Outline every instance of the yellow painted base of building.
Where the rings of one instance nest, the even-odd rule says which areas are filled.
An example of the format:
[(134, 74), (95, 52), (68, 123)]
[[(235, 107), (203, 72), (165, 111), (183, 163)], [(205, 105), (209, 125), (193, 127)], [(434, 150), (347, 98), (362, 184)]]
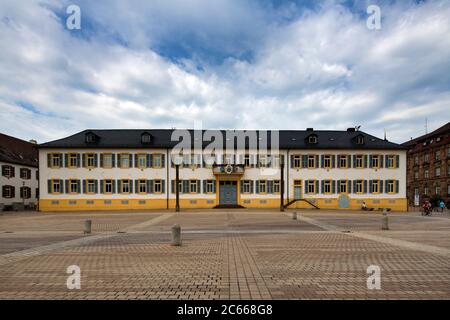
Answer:
[[(39, 200), (39, 211), (47, 212), (52, 211), (96, 211), (121, 210), (171, 209), (175, 209), (175, 199), (145, 199), (60, 199), (56, 200), (46, 199)], [(338, 198), (318, 199), (308, 198), (309, 201), (314, 200), (314, 204), (321, 209), (350, 210), (361, 210), (361, 204), (359, 201), (364, 200), (368, 208), (372, 208), (376, 210), (380, 208), (389, 208), (393, 211), (398, 211), (403, 212), (407, 211), (407, 198), (385, 199), (350, 199), (348, 208), (340, 208)], [(239, 204), (246, 208), (274, 209), (280, 207), (280, 200), (273, 198), (259, 199), (241, 199)], [(210, 209), (215, 207), (218, 203), (216, 199), (180, 199), (180, 205), (181, 209)], [(289, 209), (312, 209), (311, 205), (302, 201), (298, 201), (289, 206)]]

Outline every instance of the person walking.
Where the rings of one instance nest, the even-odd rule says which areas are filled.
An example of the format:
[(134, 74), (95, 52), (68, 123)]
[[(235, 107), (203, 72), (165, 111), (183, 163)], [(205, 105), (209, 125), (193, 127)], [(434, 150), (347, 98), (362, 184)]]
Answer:
[(423, 205), (422, 208), (423, 208), (422, 215), (423, 215), (427, 216), (431, 214), (432, 208), (431, 203), (427, 200), (426, 200)]
[(443, 212), (445, 208), (445, 204), (443, 200), (441, 200), (439, 204), (439, 206), (441, 210), (441, 212)]

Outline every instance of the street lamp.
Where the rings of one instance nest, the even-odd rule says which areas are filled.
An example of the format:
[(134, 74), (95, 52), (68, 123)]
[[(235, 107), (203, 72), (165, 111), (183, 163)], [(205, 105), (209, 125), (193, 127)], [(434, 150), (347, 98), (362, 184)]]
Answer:
[(175, 208), (176, 212), (179, 212), (180, 210), (179, 199), (179, 167), (182, 162), (182, 156), (178, 154), (174, 154), (176, 155), (172, 155), (172, 160), (175, 165), (176, 174), (175, 176), (175, 180), (176, 200), (176, 204)]

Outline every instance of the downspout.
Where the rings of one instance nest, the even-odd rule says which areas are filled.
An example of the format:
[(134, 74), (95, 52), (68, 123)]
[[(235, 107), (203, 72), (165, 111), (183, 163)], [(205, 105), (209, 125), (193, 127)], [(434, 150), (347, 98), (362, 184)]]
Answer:
[(288, 149), (287, 152), (287, 159), (286, 163), (289, 165), (285, 166), (286, 167), (287, 179), (287, 194), (286, 192), (287, 198), (287, 203), (289, 203), (290, 199), (289, 195), (290, 187), (289, 189), (290, 184), (289, 175), (289, 170), (291, 166), (290, 161), (290, 149)]
[(166, 186), (166, 209), (169, 209), (169, 194), (170, 182), (169, 177), (169, 162), (170, 164), (169, 157), (169, 149), (166, 149)]

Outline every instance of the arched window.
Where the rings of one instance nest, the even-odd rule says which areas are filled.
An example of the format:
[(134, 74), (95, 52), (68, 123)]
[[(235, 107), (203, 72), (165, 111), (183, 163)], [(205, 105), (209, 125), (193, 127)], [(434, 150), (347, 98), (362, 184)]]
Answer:
[(94, 143), (96, 140), (96, 135), (91, 132), (90, 132), (88, 134), (87, 132), (85, 139), (87, 144), (88, 143)]
[(317, 136), (313, 135), (309, 137), (309, 143), (312, 144), (317, 144), (318, 141)]
[(151, 135), (147, 133), (143, 133), (141, 136), (141, 143), (143, 144), (147, 144), (151, 143)]

